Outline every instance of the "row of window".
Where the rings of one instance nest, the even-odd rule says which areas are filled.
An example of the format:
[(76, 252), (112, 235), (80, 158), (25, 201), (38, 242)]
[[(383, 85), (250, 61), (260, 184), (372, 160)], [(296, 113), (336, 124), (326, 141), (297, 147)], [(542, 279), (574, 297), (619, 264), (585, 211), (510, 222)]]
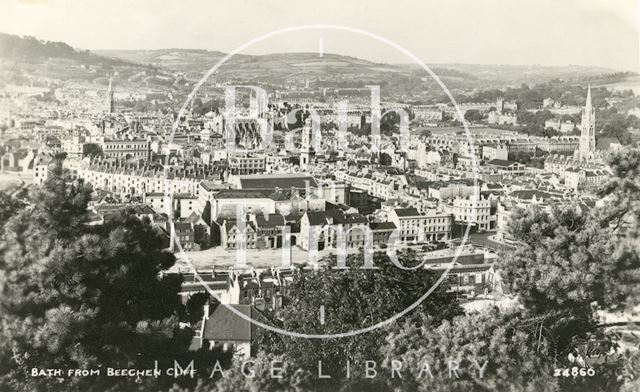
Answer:
[(447, 218), (423, 218), (419, 219), (410, 219), (402, 220), (402, 225), (403, 227), (407, 225), (408, 223), (410, 226), (425, 225), (432, 225), (438, 223), (446, 223), (450, 220)]
[(121, 144), (109, 144), (105, 145), (105, 150), (114, 149), (148, 149), (148, 145), (146, 144), (127, 144), (125, 145)]

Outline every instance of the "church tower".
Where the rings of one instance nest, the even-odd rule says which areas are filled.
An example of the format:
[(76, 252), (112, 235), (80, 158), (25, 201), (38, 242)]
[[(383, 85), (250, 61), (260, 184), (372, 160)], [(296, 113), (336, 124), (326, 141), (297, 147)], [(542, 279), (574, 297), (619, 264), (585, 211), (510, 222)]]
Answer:
[(595, 114), (592, 105), (590, 85), (589, 85), (585, 107), (582, 117), (581, 126), (581, 133), (579, 145), (579, 159), (589, 159), (595, 151), (596, 140), (595, 139)]
[(307, 170), (314, 163), (315, 159), (315, 150), (313, 146), (313, 130), (311, 124), (311, 118), (306, 118), (304, 126), (302, 130), (300, 162), (300, 168), (303, 170)]
[(112, 85), (112, 76), (110, 76), (109, 81), (109, 85), (107, 93), (107, 112), (110, 113), (114, 113), (115, 106), (114, 103), (114, 95)]

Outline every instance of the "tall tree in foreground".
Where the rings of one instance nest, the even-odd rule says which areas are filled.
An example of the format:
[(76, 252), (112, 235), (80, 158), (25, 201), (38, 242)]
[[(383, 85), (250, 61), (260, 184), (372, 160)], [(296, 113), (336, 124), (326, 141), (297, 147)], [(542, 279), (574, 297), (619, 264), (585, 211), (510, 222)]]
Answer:
[[(558, 380), (553, 377), (553, 360), (547, 344), (529, 331), (521, 315), (517, 313), (504, 313), (494, 309), (484, 313), (461, 316), (435, 326), (430, 317), (423, 316), (420, 325), (406, 323), (393, 326), (382, 349), (385, 359), (383, 366), (387, 369), (383, 374), (387, 383), (397, 390), (424, 391), (525, 391), (538, 392), (559, 390)], [(401, 369), (393, 376), (389, 370), (395, 365)]]
[(42, 189), (34, 190), (29, 199), (31, 205), (11, 217), (3, 227), (0, 239), (0, 389), (13, 391), (52, 390), (105, 390), (110, 385), (121, 381), (116, 378), (34, 378), (30, 373), (32, 368), (91, 369), (114, 367), (153, 367), (153, 359), (173, 358), (182, 347), (187, 347), (190, 334), (175, 333), (180, 306), (178, 295), (180, 278), (161, 278), (159, 273), (174, 264), (174, 256), (163, 249), (161, 238), (149, 223), (141, 221), (131, 214), (124, 214), (118, 219), (105, 225), (92, 228), (85, 225), (87, 204), (92, 189), (81, 182), (67, 183), (61, 174), (61, 167), (57, 167)]
[(610, 164), (614, 175), (599, 193), (602, 197), (597, 206), (588, 211), (579, 211), (573, 206), (556, 207), (550, 210), (537, 209), (515, 212), (510, 223), (511, 233), (520, 243), (516, 251), (503, 259), (501, 266), (503, 279), (519, 297), (529, 317), (537, 319), (559, 365), (567, 365), (568, 354), (586, 357), (596, 369), (598, 377), (590, 381), (569, 379), (561, 381), (564, 389), (583, 388), (611, 390), (620, 385), (619, 378), (625, 376), (622, 365), (623, 357), (616, 352), (618, 347), (616, 336), (602, 328), (594, 310), (619, 310), (637, 305), (640, 282), (640, 270), (638, 220), (640, 216), (640, 193), (638, 193), (640, 177), (640, 152), (636, 149), (627, 149), (611, 157)]

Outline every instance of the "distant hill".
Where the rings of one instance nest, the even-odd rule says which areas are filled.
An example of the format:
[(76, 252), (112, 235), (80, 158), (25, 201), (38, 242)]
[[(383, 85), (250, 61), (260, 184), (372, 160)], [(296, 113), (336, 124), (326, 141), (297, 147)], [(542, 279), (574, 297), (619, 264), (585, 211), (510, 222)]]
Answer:
[[(53, 82), (72, 83), (89, 86), (105, 86), (111, 74), (120, 89), (187, 94), (194, 82), (202, 77), (204, 73), (226, 56), (224, 52), (194, 49), (126, 50), (104, 50), (92, 51), (77, 49), (65, 43), (0, 33), (0, 82), (19, 84), (48, 85)], [(275, 53), (266, 55), (234, 55), (210, 79), (211, 83), (228, 82), (263, 85), (267, 88), (280, 89), (284, 86), (301, 86), (307, 82), (316, 93), (322, 88), (337, 89), (340, 95), (361, 94), (367, 85), (380, 85), (385, 93), (408, 102), (427, 103), (443, 97), (440, 87), (416, 64), (385, 64), (343, 55), (326, 53), (321, 57), (316, 53)], [(431, 64), (431, 68), (440, 78), (452, 93), (467, 95), (471, 92), (545, 82), (556, 78), (580, 84), (600, 84), (623, 83), (632, 75), (616, 74), (611, 70), (599, 67), (567, 66), (563, 67), (460, 64)], [(220, 94), (211, 90), (210, 94)]]
[(568, 80), (566, 81), (588, 78), (600, 75), (616, 73), (614, 70), (602, 67), (574, 65), (560, 66), (522, 65), (480, 64), (438, 64), (431, 67), (441, 67), (473, 75), (480, 79), (489, 80), (512, 84), (525, 83), (530, 84), (540, 83), (555, 79)]
[[(383, 64), (357, 58), (335, 54), (325, 54), (320, 58), (317, 53), (276, 53), (267, 55), (234, 55), (227, 64), (220, 69), (219, 74), (229, 79), (253, 80), (263, 78), (279, 81), (300, 75), (313, 77), (322, 74), (331, 74), (337, 77), (343, 75), (347, 78), (358, 76), (366, 80), (389, 80), (391, 74), (413, 76), (425, 76), (418, 65), (410, 64)], [(452, 89), (485, 88), (493, 87), (516, 86), (523, 83), (532, 84), (545, 82), (553, 79), (578, 80), (616, 72), (608, 68), (572, 65), (565, 66), (470, 64), (429, 64), (430, 68)], [(223, 58), (226, 54), (218, 51), (173, 48), (156, 50), (115, 50), (95, 51), (103, 56), (156, 66), (174, 71), (184, 72), (193, 76), (201, 75)]]
[[(404, 67), (380, 64), (352, 57), (333, 54), (325, 54), (320, 58), (317, 53), (275, 53), (266, 55), (250, 55), (240, 54), (232, 56), (226, 64), (226, 68), (234, 68), (233, 72), (242, 73), (267, 71), (279, 74), (288, 74), (297, 73), (302, 70), (313, 73), (313, 71), (360, 72), (380, 70), (401, 72)], [(181, 72), (205, 72), (228, 54), (222, 52), (194, 49), (162, 49), (158, 50), (104, 50), (95, 52), (104, 56), (157, 66)], [(220, 72), (229, 72), (223, 65)]]
[(10, 60), (17, 61), (22, 60), (29, 61), (47, 59), (52, 58), (74, 60), (89, 64), (107, 64), (112, 66), (123, 65), (133, 65), (132, 63), (122, 59), (110, 58), (98, 55), (86, 50), (77, 50), (63, 42), (57, 42), (40, 40), (34, 37), (28, 36), (23, 37), (2, 33), (0, 33), (0, 58), (4, 60)]
[(121, 59), (132, 62), (162, 67), (179, 71), (184, 71), (194, 66), (201, 67), (205, 64), (214, 64), (226, 55), (222, 52), (193, 49), (162, 49), (160, 50), (96, 50), (95, 53), (106, 57), (117, 59)]
[(70, 85), (86, 88), (93, 88), (100, 89), (107, 85), (110, 75), (114, 76), (114, 81), (122, 91), (138, 91), (142, 88), (146, 91), (165, 91), (174, 84), (175, 80), (165, 69), (123, 59), (103, 56), (89, 51), (74, 48), (66, 43), (41, 40), (30, 36), (21, 37), (16, 35), (0, 33), (0, 85), (4, 83), (21, 85), (28, 84), (33, 86)]
[[(391, 64), (377, 63), (355, 57), (326, 53), (321, 57), (316, 53), (275, 53), (266, 55), (235, 55), (219, 68), (213, 79), (228, 81), (255, 82), (265, 85), (280, 86), (293, 80), (302, 81), (309, 80), (314, 87), (360, 88), (373, 84), (383, 85), (387, 91), (394, 90), (408, 95), (421, 94), (426, 90), (439, 90), (435, 83), (422, 71), (402, 64)], [(182, 72), (190, 80), (199, 79), (208, 70), (227, 55), (218, 51), (187, 49), (162, 49), (160, 50), (111, 50), (95, 51), (101, 55), (150, 65), (175, 72)], [(493, 85), (481, 80), (470, 74), (461, 71), (436, 67), (434, 70), (450, 88), (467, 89)]]

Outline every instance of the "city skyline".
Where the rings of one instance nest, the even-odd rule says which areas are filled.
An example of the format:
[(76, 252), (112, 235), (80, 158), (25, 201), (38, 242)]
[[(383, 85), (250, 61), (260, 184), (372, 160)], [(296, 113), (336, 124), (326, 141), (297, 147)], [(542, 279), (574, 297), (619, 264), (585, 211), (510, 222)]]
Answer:
[[(176, 48), (216, 50), (227, 53), (251, 40), (279, 29), (300, 25), (323, 24), (345, 26), (365, 30), (386, 38), (404, 47), (427, 63), (495, 64), (556, 66), (571, 65), (596, 66), (623, 71), (640, 71), (640, 46), (637, 2), (632, 0), (609, 3), (600, 0), (527, 3), (523, 1), (484, 0), (477, 2), (459, 0), (443, 3), (429, 2), (414, 4), (404, 0), (394, 3), (396, 9), (412, 11), (393, 13), (395, 20), (389, 19), (389, 4), (358, 1), (339, 6), (333, 0), (313, 7), (314, 13), (309, 13), (309, 1), (289, 5), (282, 1), (263, 3), (250, 1), (232, 2), (207, 2), (191, 0), (187, 7), (175, 2), (163, 2), (160, 7), (142, 1), (131, 4), (86, 2), (71, 0), (23, 0), (6, 2), (6, 11), (0, 17), (3, 33), (29, 35), (49, 41), (62, 41), (78, 48), (93, 50), (147, 50)], [(315, 30), (290, 33), (268, 39), (250, 47), (241, 53), (257, 55), (284, 52), (322, 52), (347, 55), (382, 63), (411, 63), (407, 57), (386, 45), (371, 42), (370, 38), (332, 30)], [(184, 9), (201, 11), (182, 15)]]
[(0, 0), (5, 12), (0, 15), (0, 346), (0, 391), (276, 392), (373, 391), (640, 391), (640, 249), (640, 96), (639, 0), (357, 0), (324, 2), (272, 0)]

